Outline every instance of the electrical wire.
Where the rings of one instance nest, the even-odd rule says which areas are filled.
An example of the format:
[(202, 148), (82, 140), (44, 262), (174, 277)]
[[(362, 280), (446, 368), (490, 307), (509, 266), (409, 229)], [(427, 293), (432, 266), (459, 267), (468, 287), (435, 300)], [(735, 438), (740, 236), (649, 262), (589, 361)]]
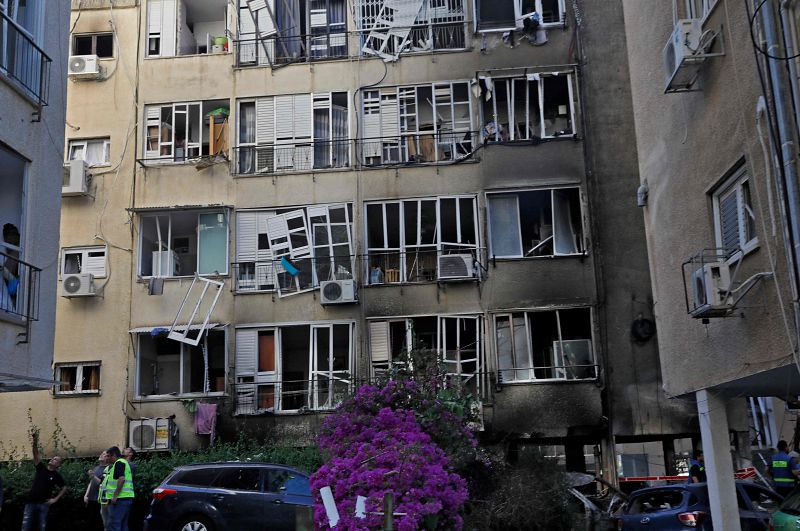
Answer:
[(761, 0), (750, 17), (748, 5), (748, 13), (750, 21), (749, 26), (751, 40), (756, 51), (771, 59), (782, 61), (788, 61), (800, 57), (800, 52), (791, 56), (776, 56), (772, 55), (767, 51), (760, 47), (755, 37), (753, 30), (755, 19), (759, 12), (768, 0)]

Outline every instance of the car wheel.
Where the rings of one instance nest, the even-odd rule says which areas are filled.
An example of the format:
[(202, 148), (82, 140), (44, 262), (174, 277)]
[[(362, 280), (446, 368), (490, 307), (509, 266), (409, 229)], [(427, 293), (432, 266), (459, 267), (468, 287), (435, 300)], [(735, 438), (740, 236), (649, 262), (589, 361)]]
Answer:
[(214, 526), (207, 518), (197, 515), (191, 515), (181, 519), (175, 529), (178, 531), (214, 531)]

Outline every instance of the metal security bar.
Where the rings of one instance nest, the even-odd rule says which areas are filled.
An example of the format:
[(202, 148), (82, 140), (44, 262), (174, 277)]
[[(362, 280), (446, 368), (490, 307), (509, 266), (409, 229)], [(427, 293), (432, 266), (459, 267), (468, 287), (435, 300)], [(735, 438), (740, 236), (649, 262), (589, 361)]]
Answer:
[(30, 36), (7, 15), (0, 10), (0, 72), (9, 78), (24, 92), (36, 102), (39, 109), (48, 104), (49, 71), (52, 61)]
[(25, 321), (26, 325), (26, 332), (20, 335), (20, 342), (27, 342), (30, 326), (30, 322), (38, 320), (40, 279), (41, 269), (17, 258), (18, 254), (0, 251), (0, 312), (10, 315)]

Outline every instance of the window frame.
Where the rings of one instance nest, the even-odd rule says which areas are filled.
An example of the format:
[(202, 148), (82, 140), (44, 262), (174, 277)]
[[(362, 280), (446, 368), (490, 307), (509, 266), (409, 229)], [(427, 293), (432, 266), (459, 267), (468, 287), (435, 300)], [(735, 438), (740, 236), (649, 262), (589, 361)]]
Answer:
[[(35, 0), (37, 4), (36, 11), (33, 15), (35, 18), (33, 22), (34, 28), (30, 29), (23, 26), (18, 19), (19, 9), (19, 0), (6, 0), (0, 4), (0, 10), (8, 15), (15, 27), (31, 38), (37, 44), (42, 48), (44, 27), (46, 0)], [(5, 25), (5, 18), (0, 23)], [(4, 33), (9, 34), (6, 30)]]
[(103, 265), (102, 274), (95, 274), (91, 271), (87, 272), (93, 274), (95, 278), (106, 278), (108, 274), (108, 248), (102, 245), (100, 246), (88, 246), (66, 247), (61, 248), (59, 274), (62, 279), (65, 275), (80, 274), (87, 273), (82, 266), (80, 273), (68, 273), (64, 271), (66, 264), (66, 260), (67, 254), (74, 254), (81, 253), (81, 265), (84, 261), (88, 261), (88, 254), (91, 252), (97, 252), (102, 250), (103, 254)]
[[(85, 157), (88, 149), (90, 143), (97, 143), (102, 142), (103, 146), (104, 162), (93, 164), (89, 164), (89, 167), (103, 167), (110, 166), (110, 137), (94, 137), (96, 138), (76, 139), (68, 139), (67, 152), (67, 159), (66, 164), (69, 164), (73, 160), (77, 160), (77, 157), (73, 157), (73, 150), (76, 148), (82, 149), (83, 156)], [(85, 161), (85, 158), (79, 159)]]
[[(495, 366), (497, 371), (497, 382), (503, 384), (523, 384), (569, 382), (589, 382), (599, 380), (601, 371), (600, 363), (596, 347), (597, 343), (595, 330), (596, 314), (594, 306), (586, 305), (578, 306), (561, 306), (553, 308), (534, 308), (515, 310), (498, 311), (491, 313), (492, 340)], [(556, 316), (556, 320), (558, 335), (558, 342), (562, 344), (567, 341), (573, 341), (563, 339), (563, 335), (559, 311), (589, 309), (589, 316), (590, 338), (579, 339), (579, 341), (589, 341), (593, 365), (594, 377), (586, 378), (570, 378), (566, 376), (566, 366), (559, 369), (555, 365), (558, 355), (554, 350), (552, 354), (553, 367), (537, 367), (535, 364), (533, 348), (534, 329), (530, 318), (530, 314), (554, 312)], [(498, 317), (508, 319), (512, 340), (512, 349), (513, 349), (513, 322), (514, 314), (523, 313), (526, 339), (526, 347), (531, 365), (527, 368), (502, 368), (500, 364), (498, 342), (498, 332), (497, 321)], [(561, 371), (564, 377), (536, 378), (535, 373), (537, 369), (551, 369), (554, 375)], [(516, 372), (528, 370), (530, 378), (516, 378)], [(502, 379), (503, 372), (510, 372), (515, 373), (513, 379)], [(517, 360), (516, 349), (512, 351), (512, 359)]]
[[(54, 364), (54, 381), (60, 382), (61, 374), (61, 370), (67, 368), (76, 368), (75, 389), (67, 391), (60, 389), (61, 385), (57, 383), (53, 388), (53, 392), (54, 396), (98, 396), (103, 393), (101, 383), (102, 373), (101, 369), (102, 361), (86, 361), (84, 362), (66, 362)], [(98, 371), (97, 389), (82, 389), (84, 367), (96, 367)]]
[(718, 0), (685, 0), (685, 4), (686, 18), (693, 19), (699, 19), (703, 24), (713, 11), (717, 4), (719, 3)]
[[(234, 373), (237, 402), (234, 415), (261, 414), (267, 412), (286, 414), (302, 413), (305, 408), (315, 411), (329, 411), (336, 407), (329, 395), (327, 402), (321, 405), (316, 388), (318, 375), (330, 379), (345, 381), (351, 390), (354, 383), (356, 365), (357, 335), (356, 320), (332, 320), (330, 321), (310, 321), (286, 323), (249, 325), (241, 326), (235, 328)], [(308, 385), (305, 405), (297, 409), (283, 409), (283, 396), (284, 392), (283, 371), (283, 329), (298, 327), (308, 328), (309, 338), (307, 357), (307, 379), (303, 380)], [(329, 329), (329, 360), (332, 361), (334, 328), (338, 326), (347, 326), (349, 335), (348, 344), (348, 370), (342, 370), (318, 370), (317, 355), (319, 351), (316, 330)], [(259, 371), (259, 361), (258, 334), (262, 332), (273, 333), (274, 371)], [(272, 387), (273, 399), (273, 407), (264, 409), (258, 406), (259, 387)], [(240, 408), (239, 401), (241, 396), (252, 390), (254, 404), (252, 408)], [(255, 334), (256, 342), (252, 354), (254, 358), (249, 360), (250, 353), (242, 351), (247, 347), (247, 333)]]
[[(137, 247), (137, 276), (142, 279), (157, 278), (177, 279), (182, 278), (192, 278), (196, 274), (202, 277), (224, 277), (230, 275), (230, 251), (231, 247), (230, 228), (230, 209), (226, 207), (220, 208), (210, 208), (196, 209), (169, 209), (139, 212)], [(194, 214), (196, 218), (194, 233), (197, 240), (195, 244), (196, 256), (195, 272), (189, 274), (155, 276), (151, 263), (151, 273), (147, 275), (142, 274), (144, 237), (144, 230), (143, 226), (145, 218), (156, 218), (168, 216), (171, 225), (173, 214)], [(226, 244), (224, 260), (225, 270), (212, 273), (202, 273), (197, 272), (200, 260), (200, 246), (201, 242), (199, 237), (200, 217), (205, 214), (221, 214), (225, 217), (226, 233)], [(160, 252), (174, 252), (173, 243), (175, 236), (171, 234), (169, 227), (161, 228), (162, 234), (167, 233), (166, 249)]]
[[(480, 9), (480, 0), (474, 0), (473, 5), (474, 29), (476, 33), (493, 33), (511, 31), (522, 29), (522, 19), (531, 12), (524, 13), (522, 0), (514, 0), (515, 22), (513, 26), (494, 27), (484, 28), (481, 27)], [(542, 28), (564, 27), (566, 23), (566, 0), (557, 0), (559, 8), (558, 21), (553, 22), (541, 23)], [(543, 17), (542, 0), (534, 0), (535, 4), (535, 11)]]
[[(226, 396), (228, 386), (227, 382), (229, 370), (228, 363), (230, 355), (228, 341), (228, 326), (219, 326), (212, 329), (206, 329), (201, 341), (207, 350), (209, 333), (222, 334), (223, 350), (223, 358), (224, 382), (222, 391), (182, 392), (185, 381), (184, 369), (186, 364), (186, 357), (191, 355), (191, 348), (198, 348), (183, 342), (175, 342), (180, 348), (178, 363), (178, 384), (181, 391), (169, 393), (146, 395), (141, 394), (141, 386), (143, 378), (141, 371), (142, 355), (141, 357), (142, 346), (141, 337), (152, 334), (148, 332), (133, 332), (135, 336), (135, 380), (134, 397), (140, 401), (188, 398), (195, 397), (219, 397)], [(169, 324), (158, 327), (153, 327), (153, 330), (160, 328), (169, 329)]]
[[(73, 34), (71, 42), (71, 55), (79, 55), (75, 52), (77, 47), (75, 42), (79, 38), (84, 38), (88, 37), (91, 38), (91, 53), (88, 55), (97, 55), (99, 60), (110, 59), (114, 59), (116, 56), (115, 51), (116, 45), (115, 47), (114, 32), (91, 32), (89, 33), (83, 33)], [(97, 36), (111, 36), (112, 40), (112, 52), (110, 56), (99, 56), (97, 53)]]
[[(751, 184), (752, 180), (745, 163), (743, 163), (711, 193), (713, 215), (715, 244), (719, 248), (732, 253), (728, 261), (734, 261), (756, 250), (759, 246), (758, 230), (756, 223)], [(722, 233), (722, 218), (720, 201), (732, 193), (736, 194), (737, 206), (738, 249), (725, 250)], [(747, 238), (748, 227), (747, 214), (752, 216), (753, 230), (751, 237)], [(745, 203), (748, 198), (750, 204)]]
[[(585, 257), (588, 253), (588, 247), (586, 243), (587, 231), (585, 199), (581, 185), (562, 185), (539, 188), (487, 191), (485, 195), (487, 246), (490, 257), (505, 260), (519, 260), (562, 257)], [(492, 238), (492, 209), (490, 200), (491, 196), (515, 196), (517, 205), (517, 215), (521, 216), (519, 201), (519, 194), (530, 192), (542, 192), (550, 190), (550, 203), (552, 224), (554, 232), (552, 237), (555, 238), (555, 210), (554, 191), (559, 190), (577, 190), (580, 210), (581, 228), (581, 241), (583, 250), (573, 253), (560, 254), (556, 252), (556, 247), (554, 243), (552, 254), (526, 256), (531, 251), (526, 252), (521, 232), (522, 220), (520, 216), (518, 226), (520, 242), (521, 255), (493, 255), (494, 244)]]

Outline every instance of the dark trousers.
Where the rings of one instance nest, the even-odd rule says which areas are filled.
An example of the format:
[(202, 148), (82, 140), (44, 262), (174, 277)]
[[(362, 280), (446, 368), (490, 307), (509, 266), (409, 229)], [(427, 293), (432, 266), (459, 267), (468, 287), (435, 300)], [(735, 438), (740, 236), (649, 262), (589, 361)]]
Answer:
[(105, 528), (100, 512), (100, 504), (96, 501), (89, 501), (87, 505), (87, 518), (88, 530), (95, 531), (103, 531)]
[(41, 531), (46, 531), (47, 516), (50, 505), (46, 503), (27, 503), (24, 508), (22, 524), (22, 531), (34, 531), (34, 521), (36, 521), (38, 525), (38, 529)]

